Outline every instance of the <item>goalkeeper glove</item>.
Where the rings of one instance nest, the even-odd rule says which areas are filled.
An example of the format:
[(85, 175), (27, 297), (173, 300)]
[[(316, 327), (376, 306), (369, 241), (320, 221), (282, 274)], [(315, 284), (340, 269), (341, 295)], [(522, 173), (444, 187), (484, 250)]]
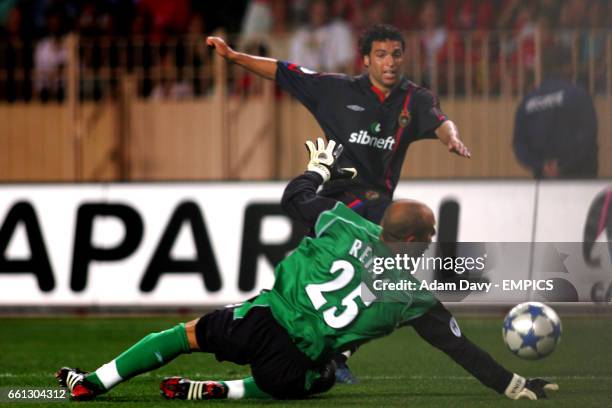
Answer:
[(559, 388), (557, 384), (545, 380), (541, 378), (530, 378), (526, 379), (516, 374), (515, 373), (512, 379), (505, 391), (505, 395), (511, 399), (516, 400), (521, 399), (538, 400), (547, 398), (545, 391), (557, 391)]
[(337, 168), (336, 161), (342, 152), (343, 148), (341, 144), (336, 147), (336, 141), (330, 140), (325, 148), (325, 143), (322, 138), (318, 138), (316, 147), (312, 141), (308, 140), (305, 144), (309, 154), (309, 162), (306, 170), (319, 174), (323, 178), (323, 182), (327, 182), (331, 179), (352, 179), (356, 177), (357, 173), (356, 168)]

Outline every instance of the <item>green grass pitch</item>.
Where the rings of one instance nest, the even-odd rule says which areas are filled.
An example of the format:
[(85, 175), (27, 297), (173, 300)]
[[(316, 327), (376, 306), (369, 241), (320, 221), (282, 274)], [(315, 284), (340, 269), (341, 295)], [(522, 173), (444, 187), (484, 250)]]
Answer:
[[(546, 401), (510, 401), (485, 388), (444, 355), (423, 342), (410, 328), (400, 329), (390, 336), (365, 345), (350, 361), (350, 366), (361, 381), (358, 385), (338, 385), (326, 394), (307, 400), (289, 402), (256, 400), (187, 402), (183, 401), (165, 401), (158, 395), (158, 383), (164, 376), (179, 375), (202, 379), (237, 379), (248, 375), (248, 368), (225, 363), (220, 364), (210, 355), (196, 353), (179, 357), (169, 365), (120, 385), (94, 402), (76, 403), (82, 406), (167, 407), (200, 404), (214, 404), (221, 407), (250, 406), (367, 407), (518, 407), (526, 406), (549, 407), (612, 407), (612, 317), (562, 317), (564, 328), (561, 344), (552, 355), (540, 361), (523, 361), (506, 350), (501, 338), (501, 318), (468, 317), (459, 315), (458, 320), (464, 333), (510, 369), (527, 376), (545, 376), (558, 382), (561, 390)], [(54, 371), (63, 364), (90, 370), (109, 360), (146, 334), (165, 329), (190, 317), (166, 317), (156, 318), (0, 318), (0, 389), (21, 388), (55, 388)], [(64, 403), (26, 401), (0, 404), (9, 407), (60, 406)]]

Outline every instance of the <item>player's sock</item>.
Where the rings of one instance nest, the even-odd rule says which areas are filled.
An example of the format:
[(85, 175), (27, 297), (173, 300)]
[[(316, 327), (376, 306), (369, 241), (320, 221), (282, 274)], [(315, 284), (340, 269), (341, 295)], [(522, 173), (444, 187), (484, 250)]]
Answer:
[(86, 376), (86, 380), (107, 391), (119, 383), (142, 373), (153, 370), (166, 364), (181, 354), (190, 352), (189, 344), (183, 323), (172, 328), (158, 333), (152, 333), (146, 336), (137, 343), (110, 362), (102, 366), (95, 371)]
[(222, 381), (228, 388), (227, 398), (230, 399), (255, 398), (272, 398), (270, 395), (266, 393), (259, 389), (255, 382), (253, 377), (249, 377), (241, 380), (226, 381)]

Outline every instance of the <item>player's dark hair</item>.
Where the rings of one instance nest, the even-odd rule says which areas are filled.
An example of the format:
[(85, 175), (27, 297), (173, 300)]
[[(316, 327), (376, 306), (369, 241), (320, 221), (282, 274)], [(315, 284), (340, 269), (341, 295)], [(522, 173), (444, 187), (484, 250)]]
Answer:
[(394, 41), (400, 41), (402, 48), (402, 52), (405, 48), (405, 41), (400, 31), (394, 26), (386, 24), (376, 24), (363, 32), (359, 39), (359, 49), (362, 56), (369, 55), (371, 51), (373, 41), (385, 41), (389, 40)]

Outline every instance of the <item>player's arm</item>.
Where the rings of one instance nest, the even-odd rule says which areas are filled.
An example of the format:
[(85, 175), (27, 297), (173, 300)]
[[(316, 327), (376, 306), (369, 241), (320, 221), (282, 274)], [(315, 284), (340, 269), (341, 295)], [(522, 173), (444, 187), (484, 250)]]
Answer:
[(320, 196), (316, 194), (318, 188), (323, 182), (323, 178), (318, 174), (307, 170), (305, 173), (293, 179), (286, 187), (281, 202), (282, 209), (293, 219), (310, 228), (312, 228), (321, 213), (333, 208), (336, 204), (336, 200), (329, 198)]
[(353, 168), (337, 168), (335, 164), (342, 151), (342, 145), (337, 146), (333, 140), (326, 145), (322, 138), (318, 138), (316, 147), (311, 141), (307, 141), (306, 145), (310, 158), (306, 172), (292, 180), (285, 189), (281, 202), (282, 208), (291, 218), (300, 222), (309, 228), (313, 228), (320, 214), (334, 207), (338, 201), (329, 198), (317, 195), (317, 191), (321, 184), (333, 178), (354, 178), (358, 172)]
[(274, 80), (276, 75), (277, 65), (277, 59), (255, 56), (238, 52), (229, 47), (222, 37), (209, 36), (206, 40), (207, 45), (214, 48), (218, 55), (233, 63), (237, 64), (258, 75), (267, 79)]
[(484, 385), (511, 399), (524, 399), (537, 400), (546, 398), (546, 391), (558, 391), (558, 385), (539, 378), (525, 378), (508, 370), (500, 364), (488, 353), (470, 341), (460, 329), (455, 319), (442, 303), (438, 302), (420, 317), (411, 320), (407, 323), (414, 328), (418, 335), (431, 345), (445, 353), (458, 364), (480, 381)]
[(211, 36), (206, 39), (207, 44), (215, 49), (218, 55), (266, 79), (273, 80), (284, 90), (296, 98), (310, 111), (314, 111), (319, 100), (334, 95), (337, 90), (332, 85), (345, 82), (348, 77), (340, 75), (322, 75), (318, 73), (296, 65), (270, 58), (255, 56), (235, 51), (221, 38)]
[(449, 152), (454, 153), (463, 157), (471, 158), (471, 152), (465, 145), (460, 138), (458, 130), (456, 125), (450, 120), (445, 120), (435, 131), (435, 133), (438, 138), (444, 145), (448, 147)]
[(448, 147), (449, 152), (457, 154), (463, 157), (470, 158), (471, 154), (470, 150), (464, 144), (461, 139), (456, 125), (442, 112), (438, 98), (428, 90), (424, 88), (418, 88), (414, 94), (413, 109), (417, 119), (416, 136), (415, 140), (427, 138), (438, 138), (444, 145)]

